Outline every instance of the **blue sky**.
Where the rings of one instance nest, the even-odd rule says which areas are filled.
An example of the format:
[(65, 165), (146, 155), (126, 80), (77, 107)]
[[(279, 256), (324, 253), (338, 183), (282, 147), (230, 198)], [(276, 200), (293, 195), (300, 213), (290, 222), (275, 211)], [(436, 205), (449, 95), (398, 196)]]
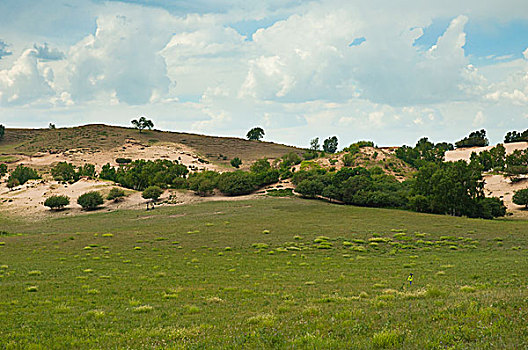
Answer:
[(310, 138), (337, 135), (342, 147), (360, 139), (370, 139), (381, 145), (413, 144), (424, 135), (435, 141), (455, 141), (475, 129), (486, 128), (492, 142), (500, 142), (507, 131), (528, 129), (528, 1), (506, 0), (499, 3), (476, 1), (395, 1), (328, 0), (314, 1), (286, 0), (237, 1), (229, 0), (131, 0), (127, 1), (3, 0), (0, 4), (0, 123), (10, 127), (46, 127), (50, 121), (61, 127), (100, 122), (117, 125), (129, 125), (129, 121), (141, 114), (149, 116), (160, 129), (243, 137), (249, 128), (258, 125), (265, 129), (267, 140), (307, 147)]

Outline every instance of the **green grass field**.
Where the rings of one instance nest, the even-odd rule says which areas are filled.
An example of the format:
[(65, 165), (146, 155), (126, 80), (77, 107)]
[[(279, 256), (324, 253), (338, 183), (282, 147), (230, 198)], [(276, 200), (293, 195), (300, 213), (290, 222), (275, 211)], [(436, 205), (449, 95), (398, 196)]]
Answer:
[[(211, 348), (362, 349), (393, 348), (424, 349), (520, 349), (528, 347), (528, 238), (528, 222), (517, 220), (479, 220), (337, 205), (291, 198), (265, 198), (251, 201), (210, 202), (194, 205), (159, 208), (152, 211), (122, 211), (84, 215), (32, 223), (6, 218), (0, 219), (0, 319), (0, 349), (168, 348), (207, 349)], [(415, 276), (412, 288), (406, 285), (406, 278), (411, 271)]]

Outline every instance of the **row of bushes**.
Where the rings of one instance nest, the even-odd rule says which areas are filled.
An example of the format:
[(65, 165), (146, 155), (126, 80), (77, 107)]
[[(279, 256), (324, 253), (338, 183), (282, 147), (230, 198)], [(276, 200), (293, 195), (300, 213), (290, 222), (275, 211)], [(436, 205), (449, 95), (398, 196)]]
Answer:
[(148, 160), (136, 160), (126, 165), (117, 168), (113, 167), (109, 164), (104, 165), (99, 175), (100, 178), (113, 181), (127, 188), (141, 191), (150, 186), (157, 186), (163, 188), (184, 188), (187, 186), (185, 178), (189, 171), (185, 165), (180, 164), (176, 161), (158, 159), (154, 161)]
[(306, 171), (301, 170), (293, 175), (292, 181), (296, 187), (296, 192), (307, 198), (323, 197), (330, 200), (335, 200), (347, 204), (372, 207), (404, 208), (416, 211), (461, 216), (485, 218), (491, 218), (505, 215), (506, 209), (502, 201), (496, 198), (485, 198), (483, 189), (484, 185), (481, 169), (463, 161), (451, 163), (430, 163), (420, 168), (414, 179), (400, 183), (392, 176), (383, 173), (381, 168), (366, 169), (361, 167), (353, 168), (345, 168), (333, 173), (320, 168)]
[[(92, 191), (83, 194), (77, 198), (77, 202), (84, 210), (94, 210), (104, 203), (103, 195), (96, 191)], [(70, 204), (70, 197), (63, 195), (57, 195), (48, 197), (43, 204), (53, 210), (59, 210)], [(146, 199), (157, 200), (163, 192), (163, 189), (157, 186), (150, 186), (145, 189), (142, 194), (142, 197)], [(125, 196), (125, 191), (117, 187), (113, 187), (108, 194), (106, 198), (108, 200), (118, 201)]]
[[(281, 170), (287, 169), (288, 172), (290, 168), (285, 166), (278, 169), (273, 168), (267, 159), (262, 159), (257, 161), (250, 167), (250, 171), (240, 171), (221, 173), (213, 171), (207, 171), (190, 174), (187, 180), (187, 187), (198, 195), (205, 196), (212, 194), (216, 188), (225, 195), (234, 196), (248, 194), (263, 186), (279, 181)], [(282, 161), (287, 163), (292, 160), (287, 157)]]

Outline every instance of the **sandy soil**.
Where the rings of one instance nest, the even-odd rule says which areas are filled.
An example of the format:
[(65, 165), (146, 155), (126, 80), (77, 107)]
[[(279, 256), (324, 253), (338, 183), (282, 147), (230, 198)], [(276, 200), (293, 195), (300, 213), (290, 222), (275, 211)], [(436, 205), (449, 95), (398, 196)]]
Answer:
[(108, 163), (114, 166), (119, 165), (114, 161), (118, 158), (129, 158), (133, 160), (141, 159), (150, 160), (161, 159), (176, 160), (194, 170), (213, 170), (222, 171), (222, 168), (212, 164), (206, 164), (199, 161), (200, 156), (192, 149), (182, 144), (172, 143), (159, 143), (152, 145), (148, 145), (142, 144), (133, 139), (127, 139), (125, 145), (106, 151), (96, 151), (84, 149), (72, 149), (65, 152), (55, 154), (43, 153), (37, 154), (33, 156), (17, 155), (18, 161), (14, 164), (22, 164), (35, 167), (46, 167), (62, 161), (66, 161), (77, 166), (87, 163), (96, 164), (96, 170), (100, 170), (102, 166)]
[[(445, 157), (445, 161), (453, 161), (464, 160), (469, 161), (470, 157), (473, 152), (479, 153), (486, 150), (490, 150), (496, 146), (487, 146), (485, 147), (474, 147), (458, 149), (451, 151), (446, 152)], [(518, 142), (512, 143), (503, 144), (506, 150), (506, 153), (509, 154), (516, 150), (523, 150), (528, 148), (528, 142)]]
[[(37, 220), (47, 217), (52, 217), (76, 215), (90, 213), (90, 211), (84, 211), (77, 203), (77, 199), (81, 194), (91, 191), (99, 191), (105, 197), (112, 187), (120, 187), (110, 182), (86, 179), (82, 179), (73, 184), (63, 184), (56, 181), (36, 180), (30, 180), (25, 184), (9, 190), (3, 183), (0, 187), (0, 210), (9, 216), (21, 216), (28, 220)], [(244, 200), (256, 198), (259, 194), (252, 194), (245, 196), (230, 197), (219, 194), (212, 196), (204, 197), (196, 196), (193, 192), (184, 190), (166, 190), (155, 205), (178, 205), (208, 201), (221, 201)], [(97, 211), (110, 211), (118, 209), (146, 209), (147, 200), (141, 198), (141, 192), (134, 191), (123, 188), (128, 195), (121, 201), (117, 202), (105, 200), (105, 204)], [(65, 195), (70, 197), (70, 203), (64, 210), (52, 211), (43, 205), (45, 199), (53, 195)]]

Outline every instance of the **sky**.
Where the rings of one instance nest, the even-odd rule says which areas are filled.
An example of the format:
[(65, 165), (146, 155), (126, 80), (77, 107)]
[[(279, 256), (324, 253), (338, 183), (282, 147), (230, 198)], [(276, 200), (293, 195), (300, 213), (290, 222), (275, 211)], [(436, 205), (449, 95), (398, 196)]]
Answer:
[(266, 131), (265, 140), (305, 147), (313, 137), (325, 138), (336, 135), (342, 148), (358, 140), (371, 140), (381, 146), (413, 144), (424, 135), (434, 142), (455, 142), (475, 130), (486, 129), (491, 143), (501, 142), (507, 131), (528, 129), (528, 0), (411, 1), (407, 0), (330, 0), (312, 1), (290, 0), (136, 0), (120, 1), (82, 0), (0, 0), (0, 123), (8, 127), (46, 128), (50, 122), (60, 127), (97, 123), (130, 126), (130, 121), (144, 114), (154, 122), (156, 129), (242, 137), (253, 127), (260, 126)]

